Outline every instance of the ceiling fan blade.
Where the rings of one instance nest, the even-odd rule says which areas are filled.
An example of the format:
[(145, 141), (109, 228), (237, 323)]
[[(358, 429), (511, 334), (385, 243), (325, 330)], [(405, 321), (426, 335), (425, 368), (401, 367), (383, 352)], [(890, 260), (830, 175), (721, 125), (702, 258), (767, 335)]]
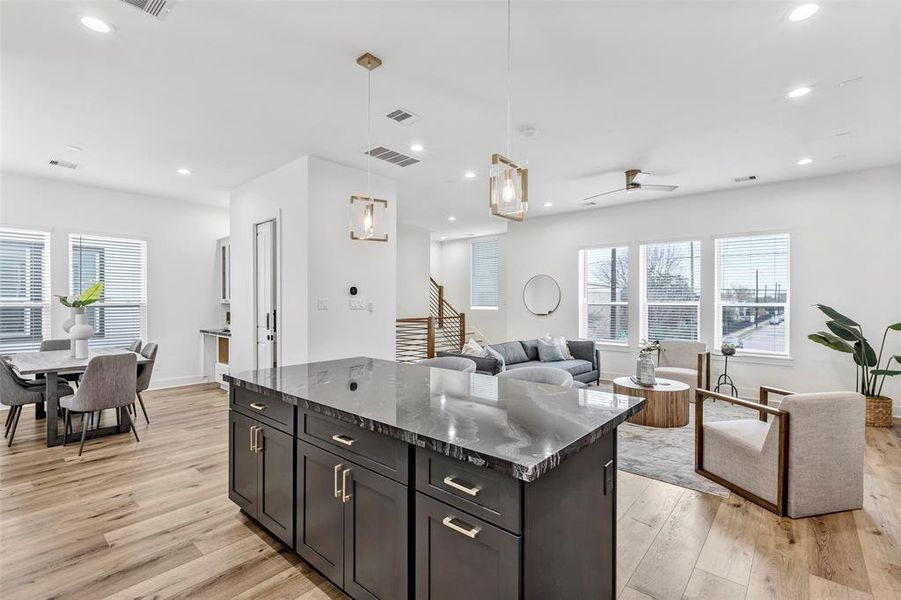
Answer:
[(621, 188), (619, 189), (613, 190), (594, 195), (582, 199), (583, 202), (589, 200), (603, 196), (624, 191), (628, 188)]
[(670, 185), (648, 184), (641, 184), (639, 189), (650, 191), (662, 191), (671, 192), (676, 190), (680, 186), (676, 185)]

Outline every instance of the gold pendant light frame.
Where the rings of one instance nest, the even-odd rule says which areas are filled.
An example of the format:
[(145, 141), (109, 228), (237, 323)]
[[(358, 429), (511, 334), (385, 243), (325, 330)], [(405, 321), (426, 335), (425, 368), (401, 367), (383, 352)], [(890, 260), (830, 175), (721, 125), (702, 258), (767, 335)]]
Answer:
[[(499, 154), (495, 153), (491, 158), (491, 166), (492, 172), (489, 179), (489, 206), (491, 215), (516, 221), (523, 221), (528, 207), (528, 169)], [(503, 177), (512, 172), (512, 176), (519, 179), (519, 188), (520, 192), (518, 202), (521, 206), (520, 210), (514, 211), (504, 211), (499, 204), (502, 196)]]

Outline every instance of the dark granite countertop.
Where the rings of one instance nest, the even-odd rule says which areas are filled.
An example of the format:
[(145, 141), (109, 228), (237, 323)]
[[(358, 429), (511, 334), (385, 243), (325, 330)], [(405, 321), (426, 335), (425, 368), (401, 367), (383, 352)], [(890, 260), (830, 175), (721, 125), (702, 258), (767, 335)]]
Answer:
[(200, 333), (211, 335), (222, 337), (230, 337), (230, 330), (222, 329), (200, 329)]
[(455, 458), (491, 468), (525, 481), (532, 481), (615, 428), (643, 407), (646, 400), (594, 390), (578, 390), (477, 374), (470, 374), (368, 358), (352, 358), (243, 372), (224, 376), (230, 384), (273, 397)]

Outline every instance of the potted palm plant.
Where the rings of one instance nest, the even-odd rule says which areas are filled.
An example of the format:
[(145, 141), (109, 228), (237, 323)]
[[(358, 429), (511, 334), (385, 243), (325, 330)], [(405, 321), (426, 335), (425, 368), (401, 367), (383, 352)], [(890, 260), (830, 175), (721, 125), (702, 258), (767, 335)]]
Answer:
[[(883, 364), (883, 358), (886, 341), (889, 331), (901, 331), (901, 322), (890, 325), (885, 329), (878, 354), (864, 336), (861, 325), (828, 306), (819, 304), (814, 305), (830, 319), (826, 321), (827, 330), (808, 335), (809, 339), (836, 351), (851, 354), (856, 366), (856, 390), (867, 397), (866, 424), (870, 426), (892, 427), (892, 399), (882, 395), (886, 378), (901, 375), (901, 355), (890, 355)], [(897, 368), (891, 369), (893, 359)]]

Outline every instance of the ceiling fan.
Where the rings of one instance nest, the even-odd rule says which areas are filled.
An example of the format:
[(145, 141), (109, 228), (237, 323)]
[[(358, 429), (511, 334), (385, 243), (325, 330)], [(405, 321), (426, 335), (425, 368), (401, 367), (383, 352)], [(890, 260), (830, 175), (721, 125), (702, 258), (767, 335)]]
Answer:
[(677, 185), (648, 184), (643, 182), (650, 174), (637, 169), (625, 170), (626, 187), (620, 188), (587, 197), (583, 201), (607, 195), (624, 191), (628, 193), (641, 190), (652, 191), (659, 191), (672, 192), (679, 188)]

